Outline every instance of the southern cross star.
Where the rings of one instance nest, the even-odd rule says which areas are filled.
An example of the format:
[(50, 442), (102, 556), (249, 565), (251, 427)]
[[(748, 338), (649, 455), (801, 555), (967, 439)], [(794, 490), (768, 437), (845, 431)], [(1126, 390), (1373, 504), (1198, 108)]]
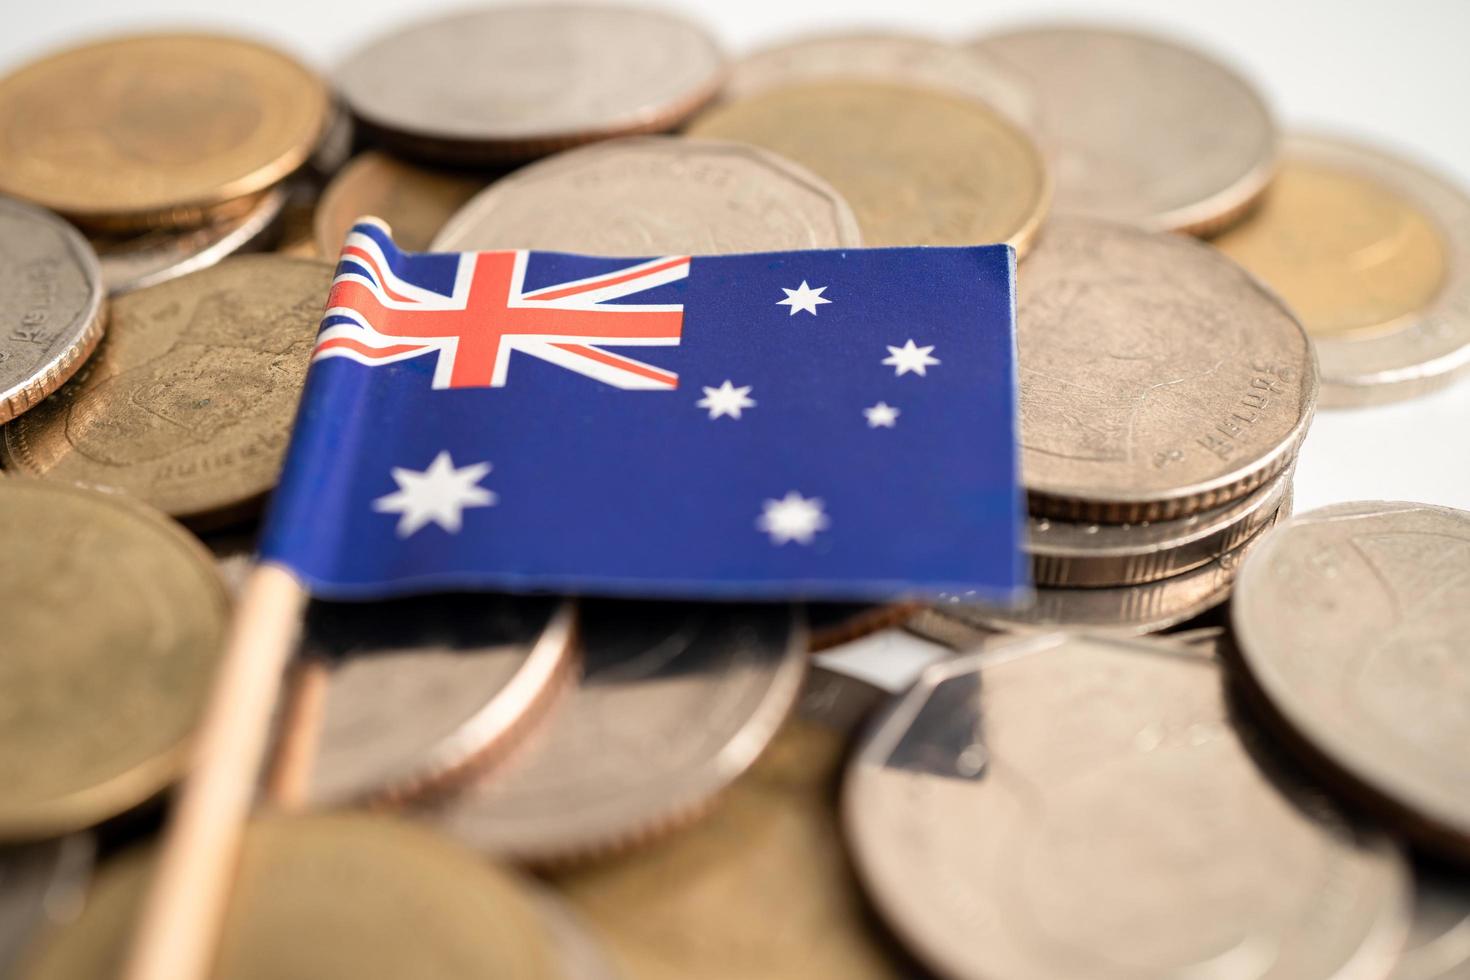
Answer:
[(735, 387), (727, 378), (719, 388), (703, 387), (704, 397), (695, 403), (697, 407), (707, 409), (711, 420), (727, 415), (738, 420), (743, 410), (755, 406), (756, 402), (748, 397), (752, 386)]
[(477, 485), (493, 468), (487, 461), (458, 468), (454, 466), (450, 453), (446, 450), (439, 453), (423, 472), (395, 466), (390, 473), (400, 489), (373, 501), (373, 509), (380, 512), (401, 514), (395, 531), (400, 538), (408, 537), (432, 521), (449, 533), (457, 533), (462, 527), (462, 513), (465, 508), (495, 505), (497, 501), (496, 493)]
[(757, 521), (758, 529), (770, 535), (773, 544), (781, 545), (789, 541), (796, 541), (801, 544), (810, 544), (817, 532), (826, 529), (830, 523), (823, 511), (823, 501), (816, 498), (804, 498), (797, 491), (789, 491), (784, 498), (777, 500), (767, 499), (763, 506), (763, 512)]
[(786, 305), (790, 306), (789, 315), (793, 316), (800, 311), (804, 311), (816, 316), (818, 305), (827, 304), (833, 302), (821, 295), (827, 287), (810, 287), (804, 279), (797, 289), (789, 289), (782, 287), (787, 296), (785, 300), (778, 301), (776, 305)]
[(871, 407), (863, 409), (869, 428), (875, 428), (882, 427), (893, 428), (900, 413), (899, 409), (881, 401)]
[(900, 376), (911, 372), (925, 377), (927, 367), (939, 364), (939, 360), (930, 356), (935, 346), (918, 347), (910, 338), (903, 347), (886, 346), (890, 355), (880, 363), (895, 367), (895, 376)]

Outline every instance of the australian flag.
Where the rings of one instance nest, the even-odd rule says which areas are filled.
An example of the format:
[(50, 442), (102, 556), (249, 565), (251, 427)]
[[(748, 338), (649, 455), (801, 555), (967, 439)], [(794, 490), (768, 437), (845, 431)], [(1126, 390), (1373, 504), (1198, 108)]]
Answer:
[(611, 258), (523, 251), (441, 254), (402, 254), (383, 225), (364, 219), (348, 236), (331, 289), (283, 474), (262, 539), (262, 558), (289, 566), (317, 596), (342, 599), (463, 588), (691, 598), (887, 599), (948, 593), (1004, 602), (1025, 586), (1017, 460), (1013, 251), (1008, 247), (846, 249), (708, 257)]

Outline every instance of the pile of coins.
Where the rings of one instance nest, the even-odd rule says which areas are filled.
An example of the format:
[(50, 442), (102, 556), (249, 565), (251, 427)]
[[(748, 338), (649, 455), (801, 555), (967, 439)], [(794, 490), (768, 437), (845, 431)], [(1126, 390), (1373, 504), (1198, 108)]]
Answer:
[[(1007, 242), (1017, 250), (1019, 407), (1033, 601), (1012, 610), (967, 601), (793, 607), (455, 594), (310, 608), (259, 816), (249, 826), (214, 970), (217, 976), (630, 978), (1207, 976), (1308, 978), (1465, 976), (1470, 970), (1470, 647), (1470, 514), (1424, 504), (1354, 503), (1291, 517), (1291, 474), (1315, 410), (1407, 398), (1449, 383), (1470, 366), (1470, 195), (1408, 160), (1331, 135), (1280, 134), (1266, 101), (1234, 70), (1174, 40), (1099, 28), (1038, 25), (959, 44), (899, 33), (793, 39), (732, 62), (701, 26), (648, 9), (565, 4), (490, 6), (408, 24), (354, 51), (325, 78), (268, 45), (222, 36), (144, 34), (54, 52), (0, 79), (0, 529), (8, 546), (0, 564), (0, 976), (92, 979), (118, 971), (150, 873), (165, 794), (181, 776), (265, 499), (275, 485), (336, 251), (359, 215), (380, 216), (406, 249), (532, 248), (621, 256)], [(937, 661), (898, 697), (811, 661), (813, 649), (853, 650), (868, 633)]]

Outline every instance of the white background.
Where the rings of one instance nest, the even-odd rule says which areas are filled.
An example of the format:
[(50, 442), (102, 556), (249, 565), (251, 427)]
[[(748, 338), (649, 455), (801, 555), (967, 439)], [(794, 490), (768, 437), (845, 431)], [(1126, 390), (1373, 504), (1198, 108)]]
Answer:
[[(1172, 34), (1207, 48), (1239, 67), (1261, 87), (1286, 128), (1305, 128), (1371, 139), (1408, 153), (1470, 187), (1470, 0), (1235, 0), (1229, 3), (1127, 0), (1083, 6), (1030, 3), (1019, 0), (805, 2), (786, 0), (666, 0), (663, 4), (708, 23), (734, 54), (790, 34), (823, 29), (886, 26), (962, 39), (994, 26), (1045, 18), (1112, 21)], [(1296, 507), (1300, 511), (1343, 499), (1406, 499), (1470, 507), (1470, 382), (1432, 396), (1388, 407), (1320, 412), (1305, 445), (1297, 476)], [(363, 0), (354, 3), (272, 0), (227, 4), (157, 0), (17, 0), (7, 12), (0, 40), (0, 72), (54, 47), (115, 30), (189, 26), (223, 27), (276, 41), (325, 70), (356, 44), (403, 19), (436, 6)]]

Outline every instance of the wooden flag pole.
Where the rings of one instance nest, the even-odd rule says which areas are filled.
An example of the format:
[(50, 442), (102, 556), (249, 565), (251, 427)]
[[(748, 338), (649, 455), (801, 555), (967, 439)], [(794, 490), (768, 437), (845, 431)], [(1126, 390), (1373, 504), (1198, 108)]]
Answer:
[(224, 653), (192, 751), (192, 761), (173, 808), (165, 833), (162, 851), (122, 975), (125, 980), (203, 980), (210, 970), (236, 867), (243, 828), (255, 796), (275, 704), (298, 635), (307, 594), (296, 578), (279, 565), (261, 564), (250, 573), (237, 606)]
[(306, 655), (293, 663), (280, 726), (264, 792), (267, 804), (279, 811), (294, 811), (305, 807), (320, 738), (330, 674), (328, 663), (320, 657)]

